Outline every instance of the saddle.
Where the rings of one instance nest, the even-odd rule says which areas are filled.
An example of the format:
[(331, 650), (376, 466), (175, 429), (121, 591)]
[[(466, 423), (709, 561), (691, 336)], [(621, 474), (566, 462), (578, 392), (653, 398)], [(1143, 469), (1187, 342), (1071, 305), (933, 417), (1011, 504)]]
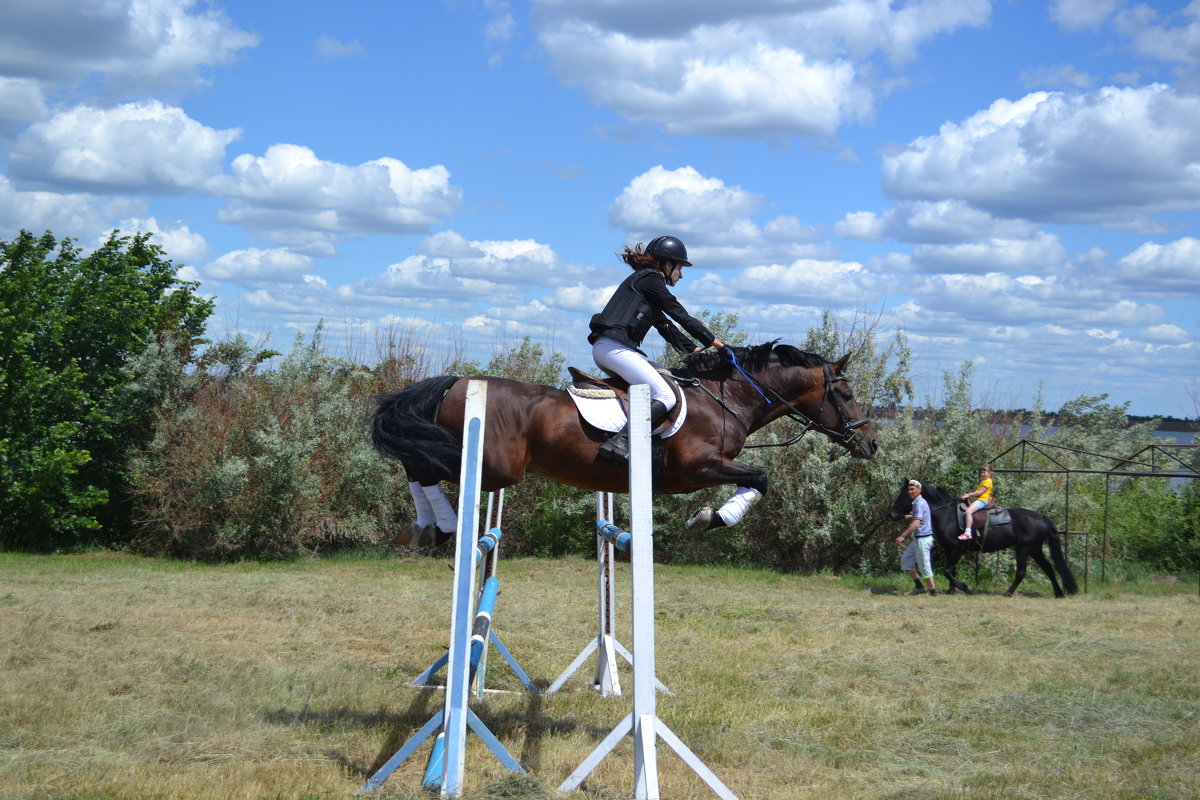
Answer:
[[(628, 382), (621, 378), (613, 376), (601, 378), (582, 371), (572, 366), (567, 367), (573, 383), (566, 388), (586, 421), (598, 428), (612, 432), (623, 426), (628, 416)], [(676, 403), (659, 429), (651, 432), (665, 438), (675, 433), (682, 424), (686, 414), (686, 399), (682, 392), (677, 378), (669, 371), (655, 365), (658, 372), (666, 379), (676, 396)]]
[[(1012, 520), (1009, 508), (990, 505), (982, 509), (973, 512), (971, 528), (980, 532), (980, 538), (986, 537), (988, 529), (991, 525), (1011, 524)], [(961, 502), (957, 509), (958, 524), (960, 529), (964, 529), (966, 521), (966, 508)]]

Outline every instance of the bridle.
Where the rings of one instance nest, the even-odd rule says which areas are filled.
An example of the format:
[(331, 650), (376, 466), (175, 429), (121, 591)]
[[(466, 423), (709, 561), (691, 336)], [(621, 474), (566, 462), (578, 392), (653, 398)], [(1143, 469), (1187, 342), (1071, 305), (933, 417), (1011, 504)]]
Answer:
[[(827, 362), (822, 364), (824, 383), (822, 398), (814, 419), (804, 414), (775, 390), (752, 377), (743, 370), (731, 351), (726, 351), (729, 361), (749, 384), (755, 388), (769, 406), (776, 401), (786, 408), (785, 416), (800, 424), (802, 428), (798, 434), (783, 442), (743, 445), (747, 449), (789, 446), (798, 442), (810, 431), (816, 431), (845, 446), (852, 450), (857, 448), (862, 435), (858, 429), (870, 423), (870, 418), (866, 417), (854, 421), (844, 400), (836, 392), (835, 383), (849, 380), (844, 376), (834, 376)], [(827, 402), (831, 402), (837, 413), (843, 430), (833, 430), (818, 421)], [(697, 380), (696, 383), (724, 408), (743, 423), (749, 431), (749, 425), (736, 410), (730, 407)]]

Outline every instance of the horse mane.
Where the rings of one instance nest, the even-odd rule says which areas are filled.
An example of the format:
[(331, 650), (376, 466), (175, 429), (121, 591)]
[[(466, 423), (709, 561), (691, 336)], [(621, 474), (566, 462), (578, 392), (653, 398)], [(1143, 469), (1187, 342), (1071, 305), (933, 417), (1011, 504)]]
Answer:
[(956, 498), (949, 491), (940, 486), (924, 485), (924, 492), (927, 496), (927, 501), (932, 500), (937, 503), (952, 501)]
[[(749, 371), (759, 371), (774, 363), (783, 366), (818, 367), (827, 363), (826, 359), (817, 354), (801, 350), (791, 345), (781, 344), (778, 339), (752, 346), (729, 346), (740, 366)], [(719, 351), (686, 355), (684, 359), (686, 366), (694, 372), (708, 374), (714, 377), (725, 377), (732, 371), (732, 363)]]

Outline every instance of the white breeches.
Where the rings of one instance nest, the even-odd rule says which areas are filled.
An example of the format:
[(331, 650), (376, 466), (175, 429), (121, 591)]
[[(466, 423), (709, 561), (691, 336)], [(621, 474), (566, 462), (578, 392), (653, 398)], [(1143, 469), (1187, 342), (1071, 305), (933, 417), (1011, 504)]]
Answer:
[(660, 401), (669, 411), (676, 405), (675, 395), (668, 383), (648, 361), (636, 350), (628, 347), (608, 337), (601, 337), (594, 344), (592, 350), (593, 359), (597, 366), (628, 381), (630, 385), (647, 384), (651, 387), (651, 399)]

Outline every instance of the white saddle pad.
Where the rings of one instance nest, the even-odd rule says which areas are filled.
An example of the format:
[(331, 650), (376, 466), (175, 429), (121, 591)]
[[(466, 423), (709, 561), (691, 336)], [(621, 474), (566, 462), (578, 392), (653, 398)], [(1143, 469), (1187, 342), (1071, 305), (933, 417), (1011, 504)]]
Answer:
[[(576, 405), (580, 413), (587, 422), (598, 429), (610, 432), (616, 432), (624, 426), (627, 418), (623, 408), (615, 396), (604, 397), (600, 398), (596, 397), (583, 396), (568, 388), (568, 394)], [(679, 430), (687, 415), (686, 395), (680, 391), (679, 414), (676, 419), (660, 437), (667, 439)]]

